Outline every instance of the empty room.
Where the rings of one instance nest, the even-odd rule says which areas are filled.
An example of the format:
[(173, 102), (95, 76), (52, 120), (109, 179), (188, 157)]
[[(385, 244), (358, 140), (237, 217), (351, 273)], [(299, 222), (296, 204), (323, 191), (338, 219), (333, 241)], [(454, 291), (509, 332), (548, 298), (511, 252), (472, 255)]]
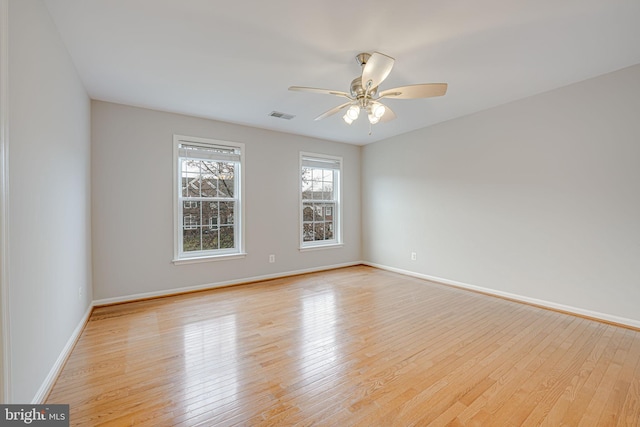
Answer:
[(195, 0), (0, 0), (0, 405), (0, 425), (38, 425), (46, 414), (64, 425), (223, 426), (227, 425), (418, 426), (640, 426), (640, 24), (640, 2), (633, 0), (589, 1), (418, 1), (228, 2)]

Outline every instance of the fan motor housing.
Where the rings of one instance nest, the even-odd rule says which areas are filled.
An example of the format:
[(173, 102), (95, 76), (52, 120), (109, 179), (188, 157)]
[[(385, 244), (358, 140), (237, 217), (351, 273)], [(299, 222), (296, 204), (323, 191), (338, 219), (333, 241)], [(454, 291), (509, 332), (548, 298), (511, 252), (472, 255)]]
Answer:
[[(359, 100), (366, 96), (366, 91), (362, 84), (362, 80), (361, 77), (356, 77), (351, 83), (350, 89), (352, 97)], [(377, 91), (377, 87), (373, 87), (369, 92), (368, 97), (369, 98), (376, 95)]]

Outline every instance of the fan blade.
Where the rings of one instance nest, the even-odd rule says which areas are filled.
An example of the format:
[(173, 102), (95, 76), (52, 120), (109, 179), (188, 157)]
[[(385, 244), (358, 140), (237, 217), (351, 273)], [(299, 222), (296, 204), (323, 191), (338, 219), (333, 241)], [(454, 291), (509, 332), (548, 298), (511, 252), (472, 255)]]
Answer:
[(427, 84), (420, 84), (404, 86), (385, 90), (380, 93), (378, 99), (382, 98), (407, 99), (425, 98), (445, 95), (448, 85), (445, 83), (431, 83)]
[(317, 121), (325, 118), (335, 114), (346, 107), (353, 104), (351, 103), (353, 102), (348, 102), (333, 108), (327, 111), (314, 119), (315, 120)]
[(389, 56), (376, 52), (374, 52), (367, 61), (363, 69), (362, 76), (362, 84), (365, 90), (369, 91), (377, 86), (387, 78), (393, 67), (395, 60)]
[(348, 93), (340, 91), (324, 89), (307, 87), (296, 86), (292, 86), (288, 88), (291, 91), (296, 91), (316, 93), (322, 94), (326, 94), (338, 96), (345, 97), (349, 99), (352, 99)]

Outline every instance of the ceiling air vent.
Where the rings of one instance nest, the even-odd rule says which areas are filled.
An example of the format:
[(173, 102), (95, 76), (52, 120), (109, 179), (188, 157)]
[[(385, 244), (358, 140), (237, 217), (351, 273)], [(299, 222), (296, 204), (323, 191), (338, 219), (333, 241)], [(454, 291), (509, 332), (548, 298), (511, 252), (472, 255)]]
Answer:
[(296, 116), (294, 115), (276, 111), (272, 111), (269, 115), (269, 116), (282, 119), (289, 120), (293, 119)]

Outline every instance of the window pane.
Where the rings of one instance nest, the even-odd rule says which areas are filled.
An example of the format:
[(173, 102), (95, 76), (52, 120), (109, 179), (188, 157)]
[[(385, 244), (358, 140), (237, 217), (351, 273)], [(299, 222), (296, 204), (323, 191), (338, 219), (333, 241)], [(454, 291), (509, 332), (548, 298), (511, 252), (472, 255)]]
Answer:
[(312, 221), (313, 219), (313, 207), (310, 205), (305, 204), (303, 210), (303, 221)]
[[(204, 226), (209, 226), (210, 220), (210, 218), (213, 216), (213, 212), (216, 207), (215, 202), (202, 201), (201, 204), (201, 225)], [(212, 209), (212, 205), (214, 206)]]
[(324, 182), (323, 189), (323, 197), (321, 197), (325, 200), (332, 200), (334, 199), (333, 190), (333, 183), (331, 182)]
[(218, 244), (218, 228), (213, 229), (209, 228), (203, 228), (202, 239), (202, 250), (212, 250), (219, 249)]
[(218, 197), (226, 197), (233, 198), (234, 196), (234, 183), (233, 179), (222, 179), (218, 180), (218, 188), (219, 186), (217, 198)]
[(185, 217), (189, 215), (194, 215), (199, 216), (200, 214), (200, 202), (191, 200), (184, 200), (183, 203), (183, 213)]
[(206, 209), (203, 208), (203, 219), (207, 218), (206, 219), (206, 225), (211, 229), (217, 229), (219, 224), (219, 219), (218, 208), (219, 202), (208, 202), (204, 204)]
[(314, 240), (325, 240), (324, 233), (324, 227), (323, 223), (317, 223), (315, 224), (314, 225)]
[(182, 181), (182, 197), (198, 197), (200, 194), (200, 170), (198, 161), (192, 160), (184, 159), (181, 166), (182, 170), (181, 183)]
[(313, 198), (313, 194), (311, 190), (311, 189), (310, 185), (306, 190), (303, 190), (302, 195), (302, 199), (305, 200), (310, 200)]
[(303, 241), (307, 242), (308, 241), (313, 241), (314, 239), (313, 228), (313, 224), (311, 223), (304, 223), (303, 226)]
[(334, 209), (333, 205), (325, 205), (325, 220), (329, 221), (332, 220), (333, 220), (333, 213)]
[(220, 249), (227, 249), (235, 247), (234, 234), (234, 230), (233, 226), (220, 226)]
[(183, 248), (184, 252), (197, 251), (201, 250), (200, 228), (196, 227), (195, 229), (183, 229)]
[(189, 179), (184, 173), (181, 177), (181, 196), (184, 197), (188, 197), (189, 195), (189, 189), (188, 187), (189, 183)]
[(234, 208), (235, 202), (219, 202), (219, 224), (234, 224)]
[(314, 205), (314, 220), (317, 221), (323, 221), (324, 219), (324, 209), (322, 204), (318, 204)]
[(301, 183), (302, 197), (304, 199), (312, 199), (312, 170), (309, 168), (303, 168), (302, 171)]
[(200, 194), (200, 179), (198, 175), (188, 174), (190, 175), (183, 175), (182, 182), (182, 197), (198, 197)]
[(217, 193), (217, 168), (215, 162), (207, 161), (201, 161), (201, 193), (202, 197), (216, 197)]
[(197, 212), (195, 213), (185, 213), (183, 217), (183, 229), (188, 230), (192, 229), (196, 229), (200, 224), (200, 217), (198, 212), (194, 209), (189, 209)]
[(324, 231), (326, 240), (330, 240), (333, 239), (333, 223), (331, 222), (325, 222), (325, 229)]
[(315, 179), (312, 183), (311, 192), (312, 190), (312, 199), (314, 199), (318, 200), (322, 199), (323, 184), (322, 181), (317, 181)]

